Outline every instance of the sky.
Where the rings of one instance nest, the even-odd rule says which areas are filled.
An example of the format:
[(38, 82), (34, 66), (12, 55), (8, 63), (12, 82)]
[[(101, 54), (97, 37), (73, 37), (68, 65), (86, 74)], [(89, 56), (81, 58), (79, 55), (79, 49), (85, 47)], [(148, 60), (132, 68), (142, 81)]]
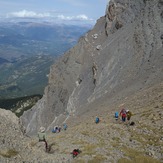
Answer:
[(10, 18), (14, 17), (23, 18), (47, 18), (70, 21), (72, 20), (81, 21), (94, 22), (100, 17), (105, 15), (105, 12), (106, 6), (109, 0), (0, 0), (0, 17), (3, 18)]

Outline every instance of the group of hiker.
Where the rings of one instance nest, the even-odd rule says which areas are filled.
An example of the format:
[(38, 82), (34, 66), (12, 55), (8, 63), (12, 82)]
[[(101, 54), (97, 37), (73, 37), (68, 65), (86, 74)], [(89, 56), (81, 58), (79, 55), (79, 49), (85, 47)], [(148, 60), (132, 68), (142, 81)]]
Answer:
[(61, 131), (61, 127), (59, 126), (60, 127), (56, 126), (52, 129), (52, 133), (59, 133)]
[[(131, 111), (127, 110), (126, 110), (123, 108), (120, 112), (120, 117), (121, 115), (122, 122), (126, 122), (126, 118), (129, 123), (130, 120), (132, 115)], [(115, 114), (115, 117), (118, 121), (119, 114), (117, 118), (117, 111)]]
[[(120, 112), (116, 111), (114, 116), (116, 121), (118, 121), (120, 118), (118, 117), (121, 117), (121, 120), (122, 122), (126, 122), (126, 119), (129, 123), (132, 115), (132, 112), (123, 108)], [(45, 128), (43, 127), (41, 127), (39, 132), (38, 133), (39, 142), (43, 142), (45, 143), (45, 147), (47, 152), (49, 151), (48, 144), (46, 140)], [(55, 126), (53, 130), (52, 128), (52, 133), (59, 133), (61, 131), (61, 127)], [(100, 118), (97, 116), (96, 115), (95, 122), (97, 125), (100, 121)], [(66, 123), (64, 123), (63, 126), (63, 130), (67, 130), (67, 126), (68, 127)], [(136, 123), (132, 122), (131, 121), (130, 125), (134, 125)], [(73, 152), (73, 156), (75, 155)]]
[[(52, 133), (59, 133), (61, 130), (62, 129), (61, 126), (56, 126), (52, 129)], [(66, 130), (67, 128), (68, 127), (66, 123), (64, 123), (63, 126), (63, 130)]]
[(129, 121), (130, 123), (131, 115), (132, 117), (132, 112), (129, 110), (125, 110), (127, 109), (122, 108), (119, 114), (118, 110), (117, 113), (116, 111), (114, 116), (116, 121), (118, 121), (120, 115), (122, 122), (126, 122), (126, 118), (128, 123)]
[[(120, 112), (116, 111), (114, 116), (116, 121), (118, 121), (119, 117), (121, 117), (122, 122), (126, 122), (126, 118), (129, 123), (132, 115), (132, 112), (123, 108), (123, 110), (122, 108)], [(96, 116), (95, 121), (96, 124), (100, 122), (100, 120), (98, 116)]]

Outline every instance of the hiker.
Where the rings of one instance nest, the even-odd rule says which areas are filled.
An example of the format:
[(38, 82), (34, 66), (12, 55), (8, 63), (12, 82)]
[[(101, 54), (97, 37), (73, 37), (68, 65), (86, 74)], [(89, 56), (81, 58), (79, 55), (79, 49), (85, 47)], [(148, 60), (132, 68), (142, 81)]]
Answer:
[(115, 112), (115, 119), (117, 122), (119, 115), (119, 113), (117, 112)]
[(131, 111), (127, 110), (126, 109), (127, 120), (130, 121), (132, 115)]
[(58, 131), (58, 134), (61, 130), (61, 125), (60, 127), (59, 125), (57, 133)]
[(99, 117), (96, 116), (95, 122), (96, 124), (99, 123), (100, 119), (99, 121)]
[(38, 133), (39, 142), (44, 142), (45, 144), (46, 153), (48, 150), (48, 145), (46, 140), (46, 136), (45, 129), (44, 127), (40, 127), (40, 131)]
[(66, 130), (67, 130), (67, 126), (68, 127), (66, 123), (63, 124), (63, 129)]
[(73, 155), (73, 159), (74, 158), (80, 153), (82, 152), (78, 149), (74, 149), (71, 153)]
[(95, 62), (93, 62), (92, 70), (93, 74), (93, 80), (94, 86), (96, 84), (96, 80), (97, 70), (97, 66)]
[(121, 117), (122, 117), (122, 121), (125, 122), (126, 120), (126, 110), (123, 108), (120, 113)]
[(52, 131), (53, 133), (57, 133), (58, 131), (58, 126), (55, 126), (53, 130)]

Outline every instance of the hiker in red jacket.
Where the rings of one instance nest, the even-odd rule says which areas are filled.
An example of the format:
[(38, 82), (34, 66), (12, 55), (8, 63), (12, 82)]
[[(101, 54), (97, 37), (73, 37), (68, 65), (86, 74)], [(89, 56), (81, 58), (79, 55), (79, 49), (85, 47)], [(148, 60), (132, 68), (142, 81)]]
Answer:
[(122, 116), (122, 121), (125, 122), (126, 120), (126, 115), (127, 117), (126, 112), (126, 110), (123, 108), (120, 112), (121, 118)]

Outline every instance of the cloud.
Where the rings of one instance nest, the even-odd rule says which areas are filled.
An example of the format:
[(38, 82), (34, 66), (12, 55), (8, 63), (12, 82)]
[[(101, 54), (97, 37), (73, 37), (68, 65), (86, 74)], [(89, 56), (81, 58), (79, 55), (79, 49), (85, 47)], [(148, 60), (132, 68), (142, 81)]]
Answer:
[(90, 18), (84, 14), (73, 16), (66, 16), (62, 14), (57, 15), (57, 13), (53, 12), (55, 11), (51, 12), (37, 13), (33, 11), (21, 10), (23, 11), (14, 12), (7, 14), (8, 19), (10, 17), (26, 18), (55, 18), (59, 20), (75, 21), (91, 21), (94, 20)]
[(82, 14), (83, 15), (71, 16), (58, 15), (57, 18), (63, 20), (82, 20), (80, 21), (84, 20), (82, 21), (87, 21), (91, 20), (92, 22), (92, 19), (88, 18), (86, 15)]
[(20, 11), (7, 14), (7, 17), (19, 17), (23, 18), (27, 17), (36, 18), (51, 17), (51, 14), (47, 12), (48, 13), (38, 13), (31, 11), (24, 10)]

